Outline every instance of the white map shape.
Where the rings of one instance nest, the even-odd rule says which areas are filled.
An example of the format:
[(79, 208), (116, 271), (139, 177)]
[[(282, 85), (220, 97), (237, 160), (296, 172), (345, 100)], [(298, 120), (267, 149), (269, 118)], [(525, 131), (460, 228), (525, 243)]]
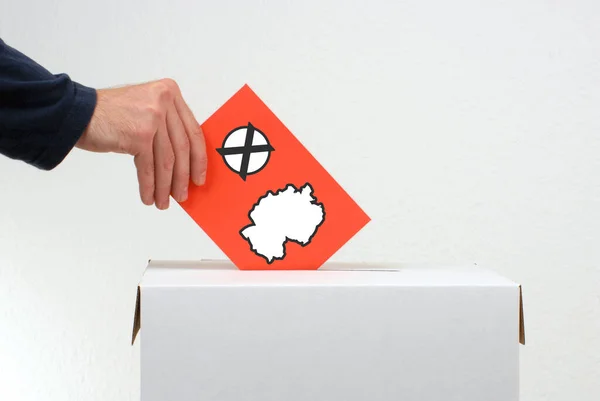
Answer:
[(249, 213), (249, 217), (253, 224), (243, 228), (240, 233), (250, 244), (252, 249), (256, 254), (265, 258), (268, 263), (272, 263), (276, 259), (281, 260), (286, 256), (285, 243), (289, 240), (305, 246), (310, 243), (318, 228), (323, 222), (325, 218), (325, 212), (323, 204), (317, 203), (317, 199), (312, 194), (314, 188), (308, 183), (298, 189), (293, 184), (288, 184), (285, 189), (275, 192), (269, 191), (257, 201)]

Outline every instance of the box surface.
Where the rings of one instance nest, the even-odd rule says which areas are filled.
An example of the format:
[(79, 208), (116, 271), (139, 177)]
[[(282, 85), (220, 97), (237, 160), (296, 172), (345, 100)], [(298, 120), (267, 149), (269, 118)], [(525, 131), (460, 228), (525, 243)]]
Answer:
[(479, 267), (327, 264), (317, 271), (239, 271), (227, 262), (202, 262), (151, 262), (139, 286), (133, 341), (141, 325), (141, 401), (181, 401), (424, 401), (506, 401), (519, 400), (519, 342), (524, 343), (521, 286)]

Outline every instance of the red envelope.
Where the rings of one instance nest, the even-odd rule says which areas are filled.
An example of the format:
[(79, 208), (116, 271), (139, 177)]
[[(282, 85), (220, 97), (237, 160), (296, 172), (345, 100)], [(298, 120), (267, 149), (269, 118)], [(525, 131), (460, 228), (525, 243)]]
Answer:
[(371, 220), (368, 216), (250, 88), (246, 84), (202, 125), (206, 141), (208, 161), (206, 185), (198, 187), (191, 184), (188, 199), (180, 204), (183, 208), (240, 270), (282, 270), (287, 269), (316, 270)]

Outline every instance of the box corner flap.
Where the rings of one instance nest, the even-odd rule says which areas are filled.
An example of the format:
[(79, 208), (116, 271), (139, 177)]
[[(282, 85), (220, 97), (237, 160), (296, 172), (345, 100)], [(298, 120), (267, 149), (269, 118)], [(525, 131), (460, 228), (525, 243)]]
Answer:
[(141, 289), (139, 285), (137, 287), (135, 307), (133, 323), (132, 333), (131, 346), (135, 343), (136, 338), (141, 328)]
[(526, 341), (525, 340), (525, 322), (524, 315), (523, 298), (522, 287), (523, 286), (519, 285), (519, 340), (520, 344), (525, 345)]

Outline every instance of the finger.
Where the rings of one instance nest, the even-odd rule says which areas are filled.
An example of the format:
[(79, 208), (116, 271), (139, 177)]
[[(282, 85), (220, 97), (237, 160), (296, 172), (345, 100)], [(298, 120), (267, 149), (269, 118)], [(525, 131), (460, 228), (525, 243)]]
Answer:
[(153, 151), (152, 146), (147, 146), (149, 147), (134, 157), (134, 162), (136, 167), (139, 185), (140, 196), (143, 203), (148, 206), (152, 205), (154, 202), (154, 168)]
[(171, 193), (176, 200), (182, 202), (187, 199), (188, 191), (188, 187), (190, 176), (190, 147), (188, 138), (183, 124), (178, 114), (174, 104), (173, 103), (167, 111), (167, 125), (168, 133), (174, 154), (175, 158), (173, 172), (173, 180), (171, 189)]
[(174, 162), (174, 155), (167, 130), (166, 123), (163, 119), (160, 125), (154, 140), (154, 146), (155, 186), (154, 198), (156, 206), (162, 210), (169, 208), (169, 198), (171, 190)]
[(206, 145), (204, 136), (200, 125), (195, 118), (192, 112), (180, 94), (175, 97), (175, 105), (178, 113), (184, 125), (189, 140), (190, 148), (191, 172), (192, 181), (197, 185), (202, 185), (206, 182), (207, 160)]

